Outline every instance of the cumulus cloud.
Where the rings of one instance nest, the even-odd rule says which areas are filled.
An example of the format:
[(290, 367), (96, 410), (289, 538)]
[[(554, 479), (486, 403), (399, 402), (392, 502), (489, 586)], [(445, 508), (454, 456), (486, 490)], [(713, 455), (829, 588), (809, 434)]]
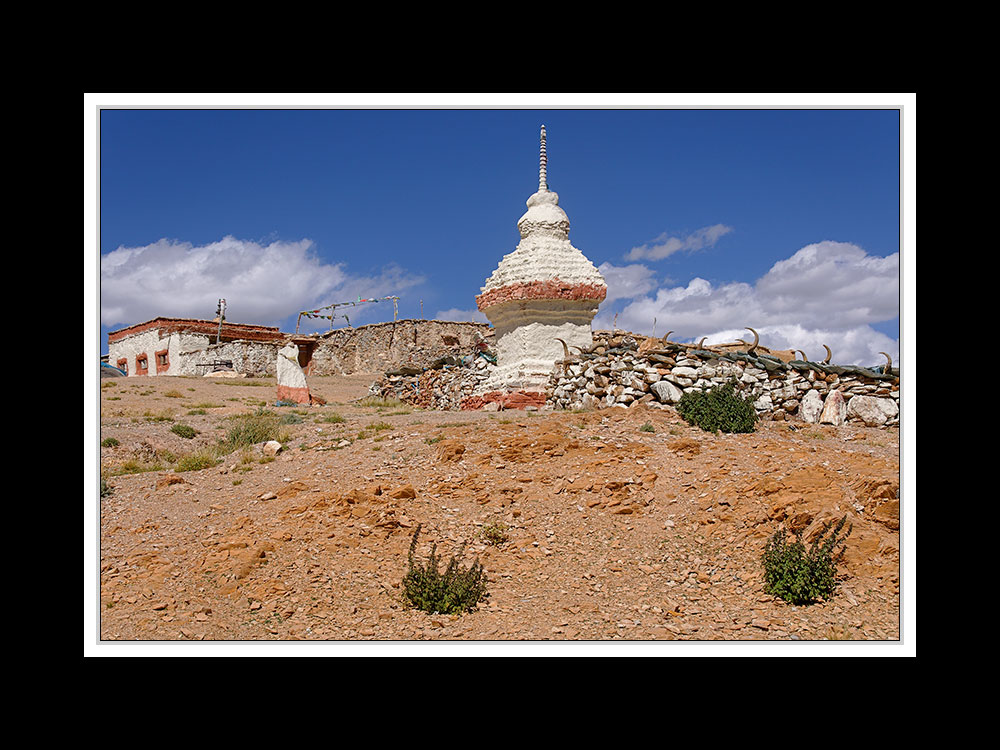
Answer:
[(434, 318), (435, 320), (457, 322), (473, 322), (488, 323), (488, 317), (477, 309), (467, 309), (451, 308), (447, 310), (439, 311)]
[(623, 266), (616, 266), (606, 261), (597, 268), (604, 278), (607, 285), (607, 296), (604, 303), (608, 304), (619, 299), (632, 299), (645, 294), (656, 288), (655, 273), (645, 265), (639, 264), (631, 264)]
[[(715, 284), (696, 277), (684, 286), (665, 287), (633, 297), (617, 314), (617, 328), (651, 335), (655, 318), (658, 333), (674, 330), (673, 341), (696, 341), (707, 335), (707, 343), (722, 343), (740, 338), (752, 341), (752, 334), (744, 328), (751, 325), (760, 333), (762, 345), (777, 349), (802, 349), (810, 358), (822, 360), (825, 356), (824, 343), (831, 348), (835, 364), (877, 364), (885, 360), (878, 352), (885, 351), (899, 362), (899, 342), (875, 330), (871, 324), (894, 319), (899, 315), (899, 253), (883, 257), (871, 256), (854, 244), (828, 241), (805, 246), (787, 259), (777, 262), (755, 285), (742, 282)], [(610, 328), (615, 321), (614, 309), (604, 306), (594, 322), (595, 328)]]
[[(166, 239), (141, 247), (121, 247), (101, 257), (101, 323), (106, 326), (129, 325), (159, 316), (213, 318), (219, 297), (227, 299), (227, 319), (246, 323), (272, 323), (320, 305), (366, 297), (386, 296), (423, 282), (422, 278), (396, 266), (388, 266), (373, 276), (351, 275), (342, 263), (327, 263), (316, 254), (312, 241), (307, 239), (294, 242), (274, 241), (264, 244), (226, 236), (220, 241), (201, 246)], [(352, 308), (352, 319), (367, 312)]]
[(715, 245), (721, 237), (733, 231), (731, 227), (721, 224), (702, 228), (682, 237), (671, 236), (667, 233), (662, 234), (650, 243), (631, 248), (626, 254), (625, 259), (631, 261), (644, 259), (651, 260), (661, 260), (675, 253), (682, 251), (693, 252)]
[(899, 253), (884, 257), (870, 256), (861, 248), (850, 243), (825, 241), (803, 247), (787, 260), (777, 262), (757, 283), (756, 287), (762, 305), (768, 314), (780, 318), (793, 313), (799, 322), (809, 325), (821, 325), (829, 321), (832, 314), (840, 325), (864, 324), (894, 318), (899, 314)]

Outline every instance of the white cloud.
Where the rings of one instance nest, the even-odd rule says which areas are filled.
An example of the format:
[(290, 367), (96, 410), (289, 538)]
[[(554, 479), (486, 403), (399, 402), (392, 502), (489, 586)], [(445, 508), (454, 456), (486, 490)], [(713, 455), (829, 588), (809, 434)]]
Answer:
[(677, 252), (684, 251), (691, 252), (714, 246), (721, 237), (733, 231), (731, 227), (721, 224), (717, 224), (694, 231), (683, 237), (676, 237), (663, 233), (650, 243), (635, 247), (626, 252), (625, 259), (631, 261), (643, 259), (652, 260), (661, 260)]
[(604, 278), (607, 285), (607, 295), (604, 302), (608, 304), (619, 299), (633, 299), (649, 292), (656, 288), (655, 272), (641, 264), (633, 264), (622, 266), (616, 266), (606, 261), (597, 268)]
[[(899, 359), (899, 342), (873, 329), (871, 324), (894, 319), (899, 313), (899, 253), (883, 258), (870, 255), (854, 244), (827, 241), (806, 246), (787, 259), (778, 262), (755, 284), (736, 282), (714, 285), (702, 278), (693, 278), (687, 285), (662, 288), (635, 296), (617, 315), (617, 328), (650, 335), (655, 321), (658, 335), (673, 329), (673, 341), (696, 341), (707, 335), (709, 344), (752, 338), (747, 326), (757, 329), (763, 345), (777, 349), (802, 349), (811, 359), (825, 359), (824, 343), (831, 348), (835, 364), (879, 364), (885, 360), (878, 352), (887, 351), (896, 363)], [(593, 323), (596, 329), (612, 327), (615, 311), (604, 306)]]
[(862, 248), (849, 243), (825, 241), (803, 247), (788, 259), (777, 263), (757, 282), (756, 287), (762, 307), (772, 317), (782, 317), (793, 314), (798, 322), (809, 325), (827, 324), (833, 315), (839, 325), (855, 325), (891, 319), (899, 315), (899, 253), (885, 257), (869, 256)]
[[(133, 324), (159, 316), (213, 318), (219, 297), (227, 299), (227, 319), (237, 322), (271, 323), (321, 305), (364, 297), (388, 296), (424, 281), (397, 266), (388, 266), (375, 276), (351, 276), (343, 263), (326, 263), (315, 253), (311, 239), (294, 242), (273, 241), (266, 245), (227, 236), (220, 241), (201, 246), (166, 239), (141, 247), (119, 248), (101, 257), (101, 324), (109, 326)], [(371, 313), (360, 308), (349, 308), (353, 320)], [(303, 321), (303, 327), (316, 327), (315, 321)]]
[(457, 322), (473, 322), (488, 323), (488, 317), (477, 309), (467, 309), (451, 308), (447, 310), (439, 311), (434, 318), (435, 320)]

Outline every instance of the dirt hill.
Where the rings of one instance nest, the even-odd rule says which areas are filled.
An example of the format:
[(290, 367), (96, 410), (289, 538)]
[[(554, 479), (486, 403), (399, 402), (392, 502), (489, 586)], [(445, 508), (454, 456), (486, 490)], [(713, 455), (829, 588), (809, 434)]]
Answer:
[[(540, 641), (897, 640), (900, 636), (899, 431), (766, 421), (751, 435), (713, 435), (686, 424), (674, 411), (637, 408), (579, 412), (435, 412), (361, 402), (374, 375), (310, 378), (310, 388), (328, 402), (320, 408), (274, 406), (276, 382), (174, 377), (108, 379), (101, 382), (101, 471), (108, 487), (100, 502), (100, 636), (102, 640)], [(846, 515), (853, 526), (837, 592), (829, 601), (795, 607), (764, 593), (761, 557), (766, 540), (781, 527), (813, 536), (824, 522)], [(445, 560), (465, 542), (464, 561), (484, 564), (490, 597), (474, 612), (446, 617), (408, 608), (400, 595), (412, 534), (419, 524), (418, 554), (424, 558), (434, 543)], [(263, 408), (282, 416), (282, 448), (275, 456), (258, 447), (227, 453), (220, 464), (208, 460), (237, 416)], [(483, 534), (485, 528), (505, 529), (506, 542)]]

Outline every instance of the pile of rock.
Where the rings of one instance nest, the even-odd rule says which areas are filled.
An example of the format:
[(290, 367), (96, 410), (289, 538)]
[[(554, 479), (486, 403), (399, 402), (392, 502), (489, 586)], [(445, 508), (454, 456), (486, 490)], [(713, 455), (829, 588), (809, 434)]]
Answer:
[(771, 354), (730, 351), (726, 352), (606, 332), (597, 332), (593, 349), (570, 357), (557, 364), (550, 378), (548, 404), (557, 409), (627, 407), (641, 402), (652, 406), (676, 404), (685, 392), (708, 389), (731, 381), (753, 403), (760, 417), (781, 420), (795, 415), (806, 421), (839, 425), (851, 420), (874, 426), (898, 424), (899, 370), (886, 374), (866, 368), (794, 360), (786, 362)]
[(419, 408), (443, 410), (454, 410), (471, 407), (462, 404), (480, 392), (495, 366), (484, 357), (478, 356), (470, 361), (453, 364), (442, 364), (438, 367), (418, 373), (408, 373), (403, 370), (388, 373), (371, 385), (370, 394), (388, 398), (393, 397)]

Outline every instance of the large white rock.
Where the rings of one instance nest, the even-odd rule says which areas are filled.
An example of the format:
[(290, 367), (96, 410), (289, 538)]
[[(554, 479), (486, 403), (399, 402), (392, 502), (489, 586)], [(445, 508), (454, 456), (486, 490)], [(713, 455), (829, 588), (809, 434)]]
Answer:
[(888, 421), (897, 417), (899, 413), (898, 405), (890, 398), (880, 398), (863, 395), (858, 395), (851, 398), (847, 405), (847, 419), (859, 419), (868, 426), (882, 426)]
[(667, 380), (661, 380), (650, 385), (649, 389), (657, 398), (662, 403), (669, 403), (671, 404), (679, 402), (684, 393), (681, 390)]
[(806, 423), (818, 423), (823, 409), (823, 401), (819, 394), (814, 390), (809, 390), (803, 397), (799, 409), (799, 415)]
[(847, 405), (844, 396), (840, 390), (833, 390), (827, 394), (820, 417), (820, 423), (840, 426), (845, 423), (847, 414)]

